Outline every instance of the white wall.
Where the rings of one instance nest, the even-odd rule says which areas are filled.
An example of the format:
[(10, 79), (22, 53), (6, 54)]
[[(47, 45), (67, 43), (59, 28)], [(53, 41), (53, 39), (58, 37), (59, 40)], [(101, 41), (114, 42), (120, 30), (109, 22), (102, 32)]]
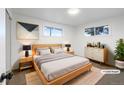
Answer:
[[(57, 43), (62, 44), (60, 43), (68, 42), (72, 44), (72, 48), (73, 47), (73, 43), (74, 43), (72, 40), (73, 37), (75, 33), (74, 34), (75, 30), (75, 27), (74, 27), (67, 25), (60, 24), (52, 22), (41, 20), (40, 19), (36, 19), (29, 17), (21, 16), (17, 15), (13, 15), (12, 24), (11, 43), (12, 47), (11, 45), (11, 62), (13, 63), (11, 63), (13, 67), (11, 68), (16, 69), (18, 68), (18, 61), (20, 56), (19, 52), (21, 51), (19, 51), (23, 44), (46, 44), (46, 43), (50, 44), (55, 43), (53, 44)], [(39, 40), (17, 40), (16, 35), (16, 22), (18, 21), (30, 23), (37, 24), (39, 25)], [(45, 25), (49, 26), (53, 26), (58, 27), (63, 29), (63, 37), (61, 38), (56, 38), (44, 37), (42, 33), (43, 29), (43, 25), (44, 27)]]
[[(115, 17), (117, 18), (113, 18), (99, 21), (94, 22), (87, 24), (82, 25), (78, 27), (76, 33), (77, 31), (76, 36), (75, 45), (74, 47), (76, 48), (74, 48), (77, 55), (84, 56), (84, 47), (86, 46), (87, 42), (100, 42), (106, 45), (106, 46), (109, 50), (109, 62), (110, 64), (114, 64), (114, 62), (113, 58), (114, 52), (116, 41), (117, 40), (120, 38), (124, 38), (124, 17)], [(110, 27), (110, 35), (102, 36), (94, 36), (88, 37), (84, 36), (84, 31), (85, 31), (84, 29), (88, 27), (92, 27), (101, 26), (103, 25), (109, 25)]]
[[(6, 73), (6, 42), (5, 44), (6, 40), (6, 32), (5, 25), (6, 27), (5, 16), (6, 12), (4, 8), (0, 8), (0, 77), (2, 73)], [(5, 79), (3, 83), (0, 83), (0, 85), (3, 84), (5, 84)]]
[[(13, 69), (17, 69), (18, 67), (18, 61), (20, 56), (19, 51), (23, 44), (27, 44), (42, 43), (42, 44), (47, 43), (61, 43), (69, 41), (72, 45), (72, 47), (77, 55), (84, 56), (84, 47), (86, 46), (87, 42), (100, 42), (106, 45), (106, 46), (109, 50), (109, 63), (114, 64), (114, 62), (113, 58), (114, 52), (116, 41), (117, 40), (120, 38), (124, 38), (124, 17), (117, 17), (109, 19), (105, 19), (103, 20), (90, 23), (86, 24), (83, 24), (77, 27), (74, 27), (67, 25), (60, 24), (52, 22), (42, 20), (38, 19), (36, 19), (29, 17), (15, 15), (13, 18), (12, 23), (11, 44), (12, 42), (11, 51), (12, 51), (11, 56), (11, 60), (13, 68)], [(30, 23), (39, 24), (40, 28), (39, 37), (40, 37), (39, 40), (34, 41), (30, 40), (17, 40), (16, 37), (16, 21), (28, 22)], [(110, 27), (110, 35), (104, 36), (96, 36), (88, 37), (84, 36), (84, 29), (87, 27), (92, 27), (101, 26), (103, 25), (109, 25)], [(63, 38), (54, 38), (44, 37), (42, 33), (44, 25), (55, 26), (62, 28), (63, 28)]]

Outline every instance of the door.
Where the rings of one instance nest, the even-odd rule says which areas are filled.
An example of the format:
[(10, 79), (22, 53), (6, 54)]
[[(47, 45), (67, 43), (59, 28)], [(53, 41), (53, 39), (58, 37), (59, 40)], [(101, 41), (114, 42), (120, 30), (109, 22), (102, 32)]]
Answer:
[[(6, 12), (4, 8), (0, 8), (0, 78), (2, 73), (6, 73), (6, 44), (5, 46), (6, 42), (6, 36), (5, 23), (5, 14)], [(0, 86), (2, 83), (2, 85), (6, 84), (6, 80), (2, 80), (4, 81), (0, 82)]]

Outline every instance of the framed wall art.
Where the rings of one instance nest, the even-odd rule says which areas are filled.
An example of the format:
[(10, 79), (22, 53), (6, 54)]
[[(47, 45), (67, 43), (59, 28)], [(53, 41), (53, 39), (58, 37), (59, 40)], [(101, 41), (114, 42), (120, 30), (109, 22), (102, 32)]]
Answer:
[(35, 40), (39, 39), (39, 25), (35, 24), (28, 23), (22, 22), (17, 22), (17, 39), (20, 40)]

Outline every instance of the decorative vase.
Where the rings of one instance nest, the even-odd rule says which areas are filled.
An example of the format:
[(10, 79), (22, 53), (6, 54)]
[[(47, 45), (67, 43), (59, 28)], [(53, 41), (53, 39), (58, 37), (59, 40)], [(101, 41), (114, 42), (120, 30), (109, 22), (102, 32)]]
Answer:
[(124, 61), (115, 60), (115, 66), (121, 69), (124, 69)]

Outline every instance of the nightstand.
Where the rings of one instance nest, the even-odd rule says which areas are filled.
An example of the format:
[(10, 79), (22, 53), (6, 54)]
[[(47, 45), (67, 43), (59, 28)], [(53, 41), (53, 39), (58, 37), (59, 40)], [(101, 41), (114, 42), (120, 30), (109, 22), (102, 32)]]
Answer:
[(74, 51), (66, 51), (66, 53), (73, 55), (74, 55)]
[(21, 57), (19, 60), (19, 69), (20, 71), (25, 69), (33, 67), (33, 61), (32, 63), (33, 59), (32, 56), (28, 56), (30, 57)]

